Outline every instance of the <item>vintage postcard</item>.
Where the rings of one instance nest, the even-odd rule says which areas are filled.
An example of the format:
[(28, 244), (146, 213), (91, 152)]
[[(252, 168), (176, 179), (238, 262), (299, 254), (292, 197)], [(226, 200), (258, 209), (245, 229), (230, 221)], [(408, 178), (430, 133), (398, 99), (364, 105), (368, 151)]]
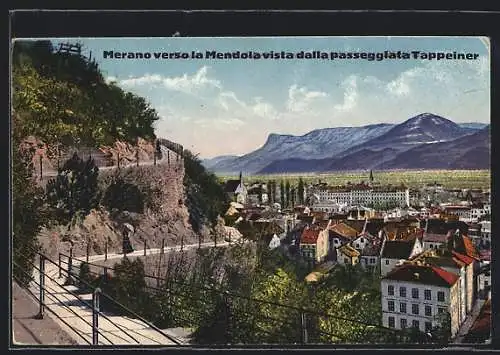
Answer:
[(378, 347), (390, 344), (405, 346), (428, 344), (472, 346), (491, 343), (490, 44), (486, 37), (329, 37), (169, 38), (73, 38), (17, 39), (12, 42), (11, 81), (12, 204), (12, 340), (15, 345), (216, 346), (274, 345), (280, 347), (363, 344)]

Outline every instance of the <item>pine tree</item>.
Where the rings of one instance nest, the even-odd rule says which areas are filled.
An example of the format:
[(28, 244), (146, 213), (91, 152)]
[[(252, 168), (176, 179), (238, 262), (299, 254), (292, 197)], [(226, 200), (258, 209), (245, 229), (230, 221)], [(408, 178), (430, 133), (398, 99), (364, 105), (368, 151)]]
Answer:
[(299, 180), (297, 189), (298, 195), (298, 199), (300, 205), (304, 204), (304, 183), (302, 177), (300, 177)]
[(273, 204), (275, 202), (274, 199), (272, 188), (272, 181), (270, 180), (268, 180), (267, 184), (267, 188), (268, 200), (269, 204)]
[(85, 162), (75, 153), (64, 165), (60, 170), (56, 178), (49, 181), (47, 185), (47, 195), (48, 201), (54, 209), (56, 218), (60, 221), (64, 223), (72, 221), (74, 217), (85, 217), (93, 208), (97, 207), (99, 201), (98, 178), (98, 169), (91, 157)]
[(272, 193), (271, 193), (272, 195), (273, 203), (277, 202), (277, 190), (276, 186), (277, 188), (276, 182), (274, 179), (272, 182)]
[(285, 207), (285, 185), (283, 181), (284, 180), (281, 180), (280, 185), (280, 196), (281, 208), (284, 209)]
[(290, 183), (287, 179), (285, 187), (286, 201), (286, 203), (285, 201), (287, 207), (289, 207), (291, 202), (290, 187)]
[(13, 252), (13, 275), (17, 282), (24, 286), (30, 282), (35, 258), (38, 248), (37, 235), (43, 225), (48, 221), (44, 206), (44, 202), (43, 189), (38, 188), (33, 177), (33, 165), (32, 161), (33, 153), (20, 147), (19, 140), (14, 131), (12, 157), (12, 218)]

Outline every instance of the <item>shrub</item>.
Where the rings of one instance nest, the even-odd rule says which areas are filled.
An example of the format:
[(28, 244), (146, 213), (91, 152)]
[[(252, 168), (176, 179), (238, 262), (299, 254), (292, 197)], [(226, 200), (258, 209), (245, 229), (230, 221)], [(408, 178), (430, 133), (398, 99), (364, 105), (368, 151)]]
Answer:
[(126, 182), (120, 177), (118, 177), (109, 185), (104, 194), (102, 204), (110, 211), (114, 209), (121, 211), (126, 211), (138, 213), (143, 213), (144, 209), (144, 197), (140, 190), (136, 185)]
[(54, 210), (56, 219), (63, 223), (67, 223), (73, 220), (74, 217), (85, 217), (93, 208), (97, 207), (99, 199), (98, 180), (98, 169), (91, 157), (85, 162), (75, 153), (64, 165), (59, 171), (57, 177), (49, 181), (46, 189), (48, 202)]

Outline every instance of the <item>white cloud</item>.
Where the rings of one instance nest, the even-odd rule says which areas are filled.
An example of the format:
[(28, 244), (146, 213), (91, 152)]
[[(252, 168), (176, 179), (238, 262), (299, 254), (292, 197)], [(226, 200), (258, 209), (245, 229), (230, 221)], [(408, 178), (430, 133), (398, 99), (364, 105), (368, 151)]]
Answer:
[(243, 120), (236, 118), (232, 118), (225, 117), (221, 118), (206, 118), (194, 121), (195, 125), (202, 129), (208, 129), (212, 130), (214, 129), (220, 132), (229, 132), (234, 131), (239, 129), (246, 124)]
[(351, 74), (341, 85), (345, 89), (342, 103), (334, 105), (334, 109), (341, 112), (345, 112), (350, 111), (355, 108), (358, 102), (358, 97), (359, 95), (357, 89), (357, 77)]
[(264, 118), (275, 119), (279, 118), (278, 112), (276, 110), (270, 103), (264, 101), (261, 97), (257, 97), (256, 99), (255, 97), (255, 103), (252, 107), (253, 113), (260, 117)]
[(214, 78), (208, 77), (208, 71), (209, 67), (203, 65), (197, 72), (192, 75), (185, 73), (181, 76), (175, 77), (165, 77), (158, 74), (146, 74), (140, 77), (136, 77), (120, 80), (119, 84), (127, 88), (149, 85), (159, 85), (172, 90), (192, 94), (206, 88), (214, 88), (221, 89), (222, 87), (221, 82)]
[(219, 94), (217, 103), (226, 111), (228, 111), (236, 109), (242, 109), (240, 108), (246, 109), (247, 105), (242, 101), (238, 99), (235, 93), (231, 91), (224, 91)]
[(289, 88), (288, 93), (288, 100), (286, 106), (289, 111), (294, 112), (302, 112), (307, 110), (309, 106), (313, 104), (317, 99), (324, 98), (328, 96), (325, 92), (317, 91), (310, 91), (305, 87), (299, 87), (295, 84)]
[(386, 86), (386, 90), (391, 94), (395, 96), (406, 96), (410, 94), (411, 90), (411, 86), (415, 79), (416, 78), (424, 73), (424, 70), (420, 67), (416, 67), (403, 72), (397, 77), (397, 78), (389, 82)]

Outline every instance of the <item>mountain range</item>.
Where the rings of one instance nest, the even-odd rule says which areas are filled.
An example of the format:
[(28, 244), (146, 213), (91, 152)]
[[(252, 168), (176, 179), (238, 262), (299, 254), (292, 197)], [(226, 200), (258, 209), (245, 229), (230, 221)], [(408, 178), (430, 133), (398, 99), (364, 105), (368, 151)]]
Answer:
[(380, 169), (488, 169), (490, 165), (490, 144), (489, 125), (474, 122), (457, 124), (443, 117), (429, 113), (422, 113), (399, 124), (378, 124), (359, 127), (343, 127), (318, 129), (301, 136), (270, 134), (263, 147), (242, 156), (222, 156), (202, 161), (206, 168), (217, 173), (234, 174), (242, 171), (246, 174), (260, 174), (306, 172), (319, 172)]

